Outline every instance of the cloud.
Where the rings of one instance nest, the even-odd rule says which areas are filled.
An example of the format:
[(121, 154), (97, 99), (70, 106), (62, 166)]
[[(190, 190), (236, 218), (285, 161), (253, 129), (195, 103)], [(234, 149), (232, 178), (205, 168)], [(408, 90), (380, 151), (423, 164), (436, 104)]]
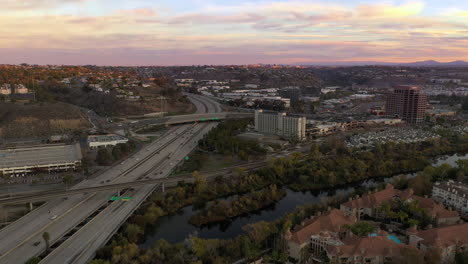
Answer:
[(208, 14), (199, 14), (193, 13), (191, 14), (187, 14), (176, 16), (170, 19), (166, 22), (169, 24), (185, 24), (189, 23), (196, 24), (205, 24), (220, 23), (224, 24), (235, 23), (251, 23), (263, 20), (264, 16), (252, 13), (242, 13), (226, 15)]
[(398, 6), (394, 6), (389, 4), (369, 4), (361, 5), (357, 7), (357, 12), (358, 16), (363, 17), (404, 17), (418, 15), (421, 13), (425, 6), (423, 2), (412, 2), (402, 5)]
[[(0, 56), (5, 55), (5, 63), (18, 57), (18, 62), (28, 58), (37, 63), (40, 58), (45, 62), (78, 63), (87, 60), (91, 63), (108, 62), (112, 64), (225, 64), (262, 62), (267, 63), (288, 63), (297, 60), (305, 61), (322, 60), (416, 60), (430, 55), (432, 59), (451, 58), (468, 58), (468, 45), (466, 37), (468, 22), (462, 10), (452, 10), (450, 16), (446, 14), (426, 14), (428, 6), (420, 2), (408, 2), (398, 5), (387, 2), (375, 2), (371, 4), (352, 4), (350, 0), (346, 5), (333, 4), (323, 1), (262, 1), (254, 4), (241, 1), (234, 4), (201, 5), (188, 8), (183, 12), (165, 8), (162, 4), (151, 1), (152, 5), (142, 6), (134, 5), (118, 6), (93, 12), (78, 13), (69, 8), (87, 0), (28, 0), (20, 1), (0, 0), (4, 4), (14, 10), (0, 17), (0, 34), (2, 38)], [(105, 0), (85, 3), (102, 7)], [(21, 10), (46, 8), (47, 12), (43, 10), (26, 12)], [(60, 56), (48, 58), (34, 52)]]
[(128, 16), (147, 17), (152, 17), (156, 16), (156, 12), (153, 9), (149, 8), (134, 8), (136, 9), (119, 10), (114, 13), (117, 15), (124, 16)]
[(65, 4), (75, 4), (86, 1), (88, 0), (0, 0), (0, 5), (3, 11), (19, 11), (39, 9), (46, 8), (50, 8)]

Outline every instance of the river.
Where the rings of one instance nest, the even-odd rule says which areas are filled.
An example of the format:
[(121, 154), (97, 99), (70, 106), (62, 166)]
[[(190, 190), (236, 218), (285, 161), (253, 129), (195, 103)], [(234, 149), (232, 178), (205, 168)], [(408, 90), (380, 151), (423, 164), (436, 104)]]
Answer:
[[(148, 248), (158, 240), (164, 239), (172, 243), (181, 242), (191, 234), (196, 233), (200, 238), (211, 239), (209, 238), (227, 239), (232, 238), (244, 232), (241, 227), (250, 223), (254, 223), (260, 221), (271, 221), (281, 217), (286, 214), (292, 212), (298, 206), (315, 203), (326, 202), (329, 197), (333, 195), (345, 195), (354, 191), (354, 187), (341, 188), (331, 192), (298, 192), (287, 189), (287, 195), (274, 205), (256, 212), (237, 217), (229, 221), (198, 228), (188, 223), (189, 218), (198, 211), (191, 206), (184, 207), (175, 214), (164, 216), (158, 219), (156, 224), (152, 230), (148, 230), (146, 239), (140, 246), (143, 248)], [(468, 154), (463, 156), (452, 155), (440, 158), (434, 161), (433, 165), (438, 166), (444, 163), (447, 163), (452, 166), (456, 166), (456, 161), (462, 159), (468, 159)], [(361, 184), (367, 187), (375, 186), (379, 183), (374, 180), (368, 180)], [(409, 178), (416, 174), (410, 174)], [(387, 178), (386, 181), (393, 179)]]

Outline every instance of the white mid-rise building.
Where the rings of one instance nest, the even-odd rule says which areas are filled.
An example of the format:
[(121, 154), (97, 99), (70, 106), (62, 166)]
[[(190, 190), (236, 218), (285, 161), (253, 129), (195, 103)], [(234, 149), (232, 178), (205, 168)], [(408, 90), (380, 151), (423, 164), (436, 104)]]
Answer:
[(463, 216), (468, 216), (468, 185), (461, 182), (457, 182), (450, 180), (446, 182), (436, 182), (433, 187), (432, 192), (432, 198), (446, 205), (447, 206), (452, 207), (456, 210)]
[(306, 139), (306, 118), (304, 117), (292, 116), (288, 116), (285, 112), (279, 113), (273, 112), (265, 112), (262, 110), (255, 110), (255, 130), (261, 133), (266, 134), (278, 135), (286, 139), (293, 140), (299, 140), (301, 141)]

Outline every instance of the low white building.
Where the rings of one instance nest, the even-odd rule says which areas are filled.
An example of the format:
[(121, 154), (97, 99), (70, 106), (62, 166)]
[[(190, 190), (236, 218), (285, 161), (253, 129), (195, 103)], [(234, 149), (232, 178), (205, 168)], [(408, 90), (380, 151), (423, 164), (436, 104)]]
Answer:
[(87, 142), (89, 148), (95, 148), (102, 147), (115, 146), (115, 145), (128, 142), (128, 139), (124, 137), (118, 135), (112, 134), (108, 134), (110, 135), (94, 135), (88, 136)]

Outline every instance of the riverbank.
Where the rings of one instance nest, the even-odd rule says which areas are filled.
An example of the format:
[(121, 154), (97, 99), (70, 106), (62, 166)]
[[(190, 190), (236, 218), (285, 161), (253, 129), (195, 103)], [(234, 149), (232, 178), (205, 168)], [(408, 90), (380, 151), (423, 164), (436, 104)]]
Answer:
[(224, 200), (222, 200), (200, 211), (189, 219), (189, 223), (195, 226), (200, 227), (212, 223), (220, 222), (255, 211), (257, 211), (272, 205), (277, 202), (286, 195), (286, 191), (282, 189), (277, 189), (276, 185), (273, 185), (263, 190), (257, 191), (244, 195), (237, 196), (235, 199), (229, 202)]

